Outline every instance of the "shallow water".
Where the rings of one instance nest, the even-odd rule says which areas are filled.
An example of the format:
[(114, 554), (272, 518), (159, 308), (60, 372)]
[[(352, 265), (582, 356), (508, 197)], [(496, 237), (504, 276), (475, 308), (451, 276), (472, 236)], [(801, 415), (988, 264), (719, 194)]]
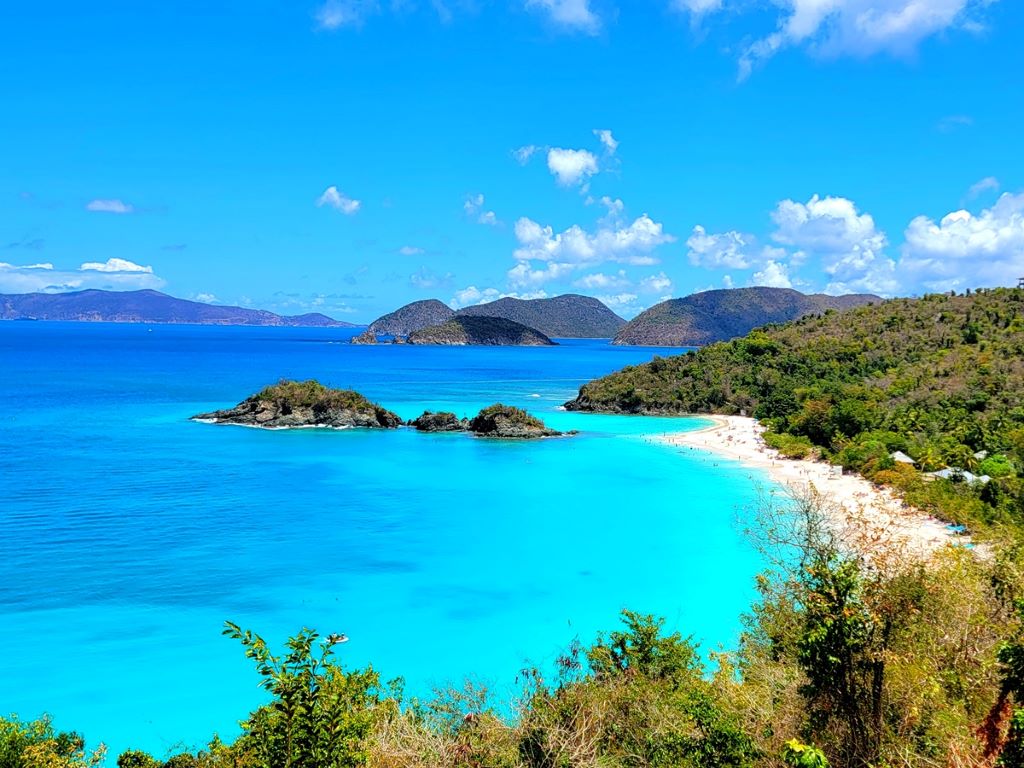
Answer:
[[(402, 675), (414, 695), (470, 676), (506, 692), (526, 664), (549, 664), (575, 637), (589, 643), (597, 632), (614, 628), (622, 607), (664, 615), (670, 628), (696, 636), (706, 650), (734, 643), (759, 563), (736, 523), (763, 478), (735, 464), (664, 446), (651, 436), (706, 425), (703, 420), (584, 415), (556, 410), (589, 378), (675, 351), (611, 346), (602, 341), (568, 341), (555, 348), (448, 348), (348, 345), (345, 330), (34, 323), (0, 323), (0, 358), (6, 406), (0, 414), (0, 665), (0, 710), (30, 718), (49, 711), (58, 725), (110, 745), (112, 758), (129, 745), (162, 754), (237, 731), (236, 722), (261, 700), (256, 677), (239, 646), (219, 634), (225, 620), (235, 621), (277, 644), (303, 626), (349, 634), (341, 656), (349, 664), (373, 663), (386, 678)], [(440, 407), (469, 415), (495, 400), (528, 408), (555, 428), (580, 430), (578, 437), (521, 443), (399, 431), (344, 430), (267, 431), (189, 422), (189, 415), (232, 404), (280, 377), (315, 377), (334, 386), (355, 388), (406, 418)]]

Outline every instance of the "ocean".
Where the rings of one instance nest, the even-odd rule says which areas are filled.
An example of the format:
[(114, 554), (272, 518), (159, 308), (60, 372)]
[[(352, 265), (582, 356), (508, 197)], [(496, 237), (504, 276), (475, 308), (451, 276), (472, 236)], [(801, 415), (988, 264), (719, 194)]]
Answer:
[[(238, 721), (263, 700), (255, 672), (238, 644), (220, 635), (225, 619), (256, 631), (275, 647), (304, 626), (350, 636), (339, 655), (346, 665), (372, 664), (385, 679), (402, 676), (408, 693), (419, 697), (469, 678), (508, 697), (522, 668), (548, 667), (575, 638), (589, 644), (598, 632), (616, 629), (622, 608), (657, 614), (709, 651), (734, 647), (761, 563), (741, 530), (764, 477), (738, 464), (659, 443), (656, 435), (706, 426), (707, 420), (573, 414), (558, 409), (588, 379), (677, 350), (611, 346), (604, 340), (563, 340), (559, 347), (471, 348), (348, 345), (349, 330), (0, 322), (0, 361), (5, 405), (0, 421), (0, 711), (30, 719), (49, 712), (58, 728), (83, 732), (90, 746), (108, 744), (110, 765), (125, 747), (145, 749), (160, 757), (238, 733)], [(314, 378), (333, 386), (353, 388), (406, 418), (437, 408), (468, 415), (496, 401), (526, 408), (555, 428), (580, 430), (576, 437), (525, 442), (493, 441), (462, 435), (423, 435), (410, 430), (272, 431), (190, 422), (189, 415), (235, 404), (279, 378)]]

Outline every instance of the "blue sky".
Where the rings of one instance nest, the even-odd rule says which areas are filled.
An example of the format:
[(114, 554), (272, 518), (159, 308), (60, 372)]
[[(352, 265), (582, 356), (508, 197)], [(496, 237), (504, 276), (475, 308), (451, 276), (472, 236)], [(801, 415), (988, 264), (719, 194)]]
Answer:
[(713, 287), (780, 284), (806, 291), (869, 291), (889, 295), (1014, 283), (1024, 272), (1024, 4), (1013, 0), (390, 0), (64, 3), (10, 3), (0, 33), (0, 292), (155, 287), (181, 297), (366, 321), (407, 301), (435, 297), (458, 306), (504, 295), (543, 296), (573, 291), (598, 296), (626, 317), (663, 299)]

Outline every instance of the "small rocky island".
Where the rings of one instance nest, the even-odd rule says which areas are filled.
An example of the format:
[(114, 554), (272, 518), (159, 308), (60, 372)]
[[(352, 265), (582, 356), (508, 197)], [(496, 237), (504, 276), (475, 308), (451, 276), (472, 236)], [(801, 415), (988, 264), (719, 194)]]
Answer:
[[(283, 380), (277, 384), (267, 387), (232, 408), (192, 416), (192, 420), (220, 424), (232, 424), (273, 429), (304, 428), (396, 428), (405, 424), (400, 417), (354, 391), (329, 388), (314, 380), (301, 381)], [(450, 412), (425, 412), (407, 424), (421, 432), (464, 432), (486, 437), (521, 439), (559, 436), (566, 434), (549, 428), (540, 420), (522, 409), (498, 403), (483, 409), (473, 419), (461, 418)]]
[(233, 424), (269, 428), (289, 428), (312, 427), (339, 428), (357, 427), (378, 428), (396, 428), (402, 424), (401, 418), (354, 391), (329, 388), (314, 380), (302, 381), (282, 381), (266, 388), (243, 401), (233, 408), (192, 416), (194, 420), (222, 424)]
[(446, 322), (414, 331), (407, 338), (408, 344), (421, 345), (442, 345), (533, 346), (547, 346), (556, 344), (548, 336), (534, 329), (513, 321), (502, 318), (482, 316), (456, 316)]
[(540, 420), (522, 409), (498, 403), (483, 409), (473, 419), (459, 418), (452, 412), (425, 412), (419, 417), (410, 421), (409, 425), (423, 432), (469, 432), (479, 436), (512, 439), (528, 439), (559, 436), (572, 433), (564, 433), (549, 428)]

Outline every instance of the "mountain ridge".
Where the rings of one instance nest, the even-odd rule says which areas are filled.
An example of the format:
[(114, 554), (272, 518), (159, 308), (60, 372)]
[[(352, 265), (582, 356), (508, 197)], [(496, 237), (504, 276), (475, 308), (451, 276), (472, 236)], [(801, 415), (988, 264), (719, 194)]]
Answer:
[(320, 313), (309, 313), (292, 316), (281, 315), (265, 310), (210, 304), (177, 298), (151, 289), (132, 291), (108, 291), (97, 289), (55, 294), (36, 293), (20, 294), (0, 294), (0, 320), (27, 320), (85, 322), (270, 326), (299, 327), (357, 327), (353, 324), (336, 320)]
[(883, 300), (871, 294), (849, 294), (841, 296), (831, 296), (824, 294), (804, 294), (792, 289), (764, 287), (707, 290), (662, 302), (644, 311), (623, 326), (615, 336), (612, 343), (620, 345), (675, 346), (701, 346), (742, 336), (763, 325), (792, 321), (800, 317), (833, 309), (843, 310)]

